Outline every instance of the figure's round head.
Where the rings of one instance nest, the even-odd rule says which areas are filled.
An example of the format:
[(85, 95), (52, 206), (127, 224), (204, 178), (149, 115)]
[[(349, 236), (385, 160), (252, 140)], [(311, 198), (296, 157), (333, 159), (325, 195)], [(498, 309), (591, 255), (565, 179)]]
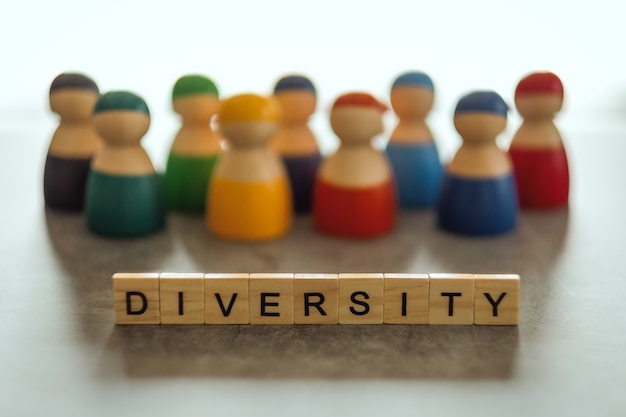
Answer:
[(218, 117), (221, 131), (227, 139), (230, 144), (236, 147), (257, 146), (267, 143), (275, 131), (280, 117), (280, 109), (278, 103), (273, 98), (265, 97), (255, 94), (248, 93), (233, 96), (223, 101), (218, 113)]
[(495, 141), (495, 138), (505, 129), (506, 125), (508, 109), (507, 105), (500, 95), (492, 91), (477, 91), (468, 94), (462, 97), (457, 104), (454, 115), (454, 126), (465, 142), (470, 142), (474, 143)]
[(317, 104), (316, 90), (314, 85), (310, 79), (301, 75), (288, 75), (279, 79), (275, 85), (274, 90), (274, 96), (277, 100), (281, 108), (281, 118), (283, 123), (305, 123), (314, 112)]
[(397, 77), (392, 84), (390, 96), (391, 105), (395, 113), (401, 118), (425, 118), (432, 107), (434, 99), (434, 85), (431, 78), (425, 72), (415, 71), (410, 71), (402, 74)]
[(111, 91), (102, 95), (97, 102), (94, 111), (94, 125), (96, 129), (105, 142), (112, 144), (127, 144), (138, 143), (148, 130), (150, 123), (150, 115), (148, 107), (146, 103), (142, 98), (135, 94), (127, 91)]
[(332, 129), (340, 139), (342, 143), (356, 143), (369, 142), (373, 136), (382, 133), (384, 129), (382, 119), (383, 114), (387, 110), (386, 106), (368, 93), (356, 92), (340, 95), (333, 104), (330, 116), (330, 121)]
[(66, 120), (87, 120), (91, 117), (96, 102), (99, 96), (99, 90), (97, 85), (91, 78), (79, 73), (62, 73), (55, 78), (52, 82), (49, 93), (50, 106), (52, 111), (60, 115)]
[(180, 77), (176, 82), (172, 91), (172, 99), (174, 111), (188, 120), (203, 121), (209, 122), (211, 117), (216, 114), (219, 109), (219, 93), (216, 85), (210, 78), (197, 74), (190, 74)]
[(516, 107), (521, 116), (526, 119), (554, 117), (557, 112), (560, 111), (563, 103), (564, 90), (563, 85), (559, 77), (555, 74), (551, 72), (535, 72), (524, 77), (518, 84), (515, 93), (515, 101)]

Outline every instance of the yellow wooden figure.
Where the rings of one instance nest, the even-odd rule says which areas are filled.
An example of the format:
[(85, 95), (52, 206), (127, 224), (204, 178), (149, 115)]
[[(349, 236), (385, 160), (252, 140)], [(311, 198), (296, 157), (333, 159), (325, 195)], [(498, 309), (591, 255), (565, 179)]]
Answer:
[(216, 235), (227, 239), (247, 241), (253, 241), (277, 238), (286, 233), (292, 224), (292, 201), (289, 183), (285, 169), (277, 153), (269, 147), (269, 142), (277, 127), (280, 112), (277, 103), (272, 99), (253, 94), (240, 94), (227, 99), (222, 103), (218, 116), (221, 131), (228, 144), (218, 160), (211, 178), (207, 195), (206, 223), (209, 230)]

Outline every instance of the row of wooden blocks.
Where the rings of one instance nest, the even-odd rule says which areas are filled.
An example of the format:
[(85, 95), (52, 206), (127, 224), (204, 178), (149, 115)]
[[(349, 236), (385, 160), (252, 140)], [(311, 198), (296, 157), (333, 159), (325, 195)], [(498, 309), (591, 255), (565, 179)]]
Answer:
[(121, 324), (383, 324), (518, 325), (520, 277), (514, 274), (417, 274), (373, 273), (309, 274), (278, 273), (116, 273), (113, 278), (116, 323)]

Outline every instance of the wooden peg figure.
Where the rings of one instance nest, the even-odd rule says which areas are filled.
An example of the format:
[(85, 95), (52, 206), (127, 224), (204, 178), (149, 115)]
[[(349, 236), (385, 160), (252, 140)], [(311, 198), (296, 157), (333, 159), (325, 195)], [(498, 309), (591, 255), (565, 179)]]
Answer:
[(399, 120), (398, 124), (392, 133), (386, 151), (395, 174), (400, 204), (402, 208), (416, 209), (436, 206), (439, 196), (443, 172), (438, 151), (431, 132), (425, 120), (432, 107), (434, 99), (434, 86), (430, 77), (422, 72), (406, 72), (397, 77), (393, 83), (390, 96), (391, 105)]
[(51, 140), (46, 160), (44, 172), (44, 198), (46, 206), (57, 209), (78, 211), (83, 209), (85, 196), (86, 183), (93, 154), (100, 145), (101, 141), (92, 123), (92, 116), (94, 107), (99, 97), (99, 90), (95, 82), (90, 78), (82, 74), (74, 73), (62, 73), (55, 78), (51, 84), (49, 97), (51, 110), (60, 116), (60, 122)]
[(385, 155), (372, 147), (371, 142), (374, 136), (383, 132), (382, 116), (387, 107), (367, 93), (348, 93), (337, 98), (333, 105), (330, 116), (331, 127), (340, 140), (340, 146), (337, 152), (323, 161), (315, 186), (313, 216), (315, 227), (323, 233), (348, 238), (367, 238), (382, 235), (392, 230), (395, 225), (397, 208), (395, 186), (392, 171)]
[(94, 109), (94, 125), (103, 140), (103, 146), (94, 156), (88, 181), (86, 200), (86, 215), (88, 228), (98, 234), (111, 237), (133, 237), (145, 235), (163, 229), (165, 222), (165, 206), (163, 189), (160, 176), (156, 174), (148, 155), (139, 142), (148, 130), (150, 123), (149, 108), (142, 98), (130, 92), (122, 91), (112, 91), (101, 96)]
[(285, 164), (291, 185), (295, 213), (307, 213), (311, 211), (314, 182), (321, 159), (317, 142), (313, 133), (307, 124), (309, 119), (315, 110), (317, 100), (315, 87), (308, 78), (298, 75), (290, 75), (281, 78), (275, 85), (274, 94), (281, 108), (281, 121), (277, 132), (272, 140), (272, 146), (282, 157)]
[(220, 140), (211, 127), (211, 120), (219, 108), (218, 89), (213, 81), (203, 75), (185, 75), (178, 79), (173, 88), (172, 97), (174, 111), (182, 117), (182, 125), (173, 142), (167, 162), (164, 183), (167, 204), (170, 209), (183, 212), (204, 213), (205, 209), (206, 196), (209, 180), (220, 149)]
[(228, 239), (244, 241), (256, 241), (276, 238), (286, 234), (292, 223), (292, 203), (289, 182), (284, 166), (277, 153), (269, 147), (269, 142), (277, 127), (280, 115), (278, 104), (272, 99), (253, 94), (240, 94), (232, 97), (222, 102), (218, 115), (221, 131), (228, 144), (227, 148), (221, 153), (211, 177), (207, 199), (206, 223), (209, 230), (216, 235)]
[(552, 209), (567, 206), (569, 191), (569, 172), (567, 155), (559, 131), (552, 120), (562, 108), (564, 91), (562, 83), (558, 76), (550, 72), (537, 72), (524, 77), (518, 84), (515, 94), (515, 106), (524, 121), (512, 139), (509, 151), (513, 164), (517, 183), (520, 206), (527, 209)]
[(454, 117), (455, 128), (462, 138), (462, 145), (447, 168), (440, 197), (438, 219), (440, 227), (451, 232), (469, 235), (491, 235), (503, 233), (511, 230), (515, 227), (518, 214), (515, 181), (513, 176), (511, 163), (507, 154), (497, 147), (496, 138), (506, 127), (508, 107), (504, 101), (497, 93), (490, 91), (477, 91), (469, 94), (461, 98), (456, 107)]

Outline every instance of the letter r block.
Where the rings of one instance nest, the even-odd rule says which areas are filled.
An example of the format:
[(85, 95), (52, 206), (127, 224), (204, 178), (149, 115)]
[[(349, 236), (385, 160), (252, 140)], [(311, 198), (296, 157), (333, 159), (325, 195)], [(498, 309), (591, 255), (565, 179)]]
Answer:
[(294, 320), (295, 324), (338, 324), (338, 274), (295, 274), (294, 281)]
[(474, 323), (474, 274), (429, 274), (430, 279), (429, 290), (429, 324), (440, 325), (470, 325)]
[(294, 273), (251, 273), (249, 280), (250, 308), (250, 324), (294, 324), (294, 306), (293, 302), (294, 288)]
[(159, 273), (117, 273), (112, 276), (113, 285), (115, 314), (115, 322), (118, 324), (160, 324), (160, 305), (159, 282)]
[(513, 274), (475, 274), (475, 281), (474, 323), (478, 325), (517, 325), (519, 309), (520, 281), (519, 275)]
[(339, 324), (383, 324), (383, 295), (384, 279), (382, 273), (341, 273), (339, 276)]

